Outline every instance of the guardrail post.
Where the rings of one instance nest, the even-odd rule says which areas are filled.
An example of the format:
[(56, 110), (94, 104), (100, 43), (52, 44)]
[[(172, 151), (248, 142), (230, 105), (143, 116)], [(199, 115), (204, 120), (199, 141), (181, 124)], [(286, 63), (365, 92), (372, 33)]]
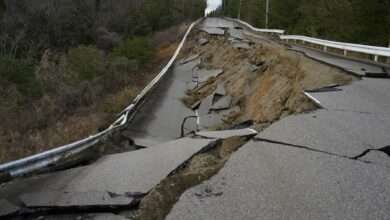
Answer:
[(344, 50), (343, 52), (344, 56), (347, 56), (348, 53), (347, 50)]
[(323, 49), (324, 52), (327, 52), (327, 46), (324, 46)]
[(378, 55), (375, 55), (374, 57), (374, 61), (377, 62), (378, 62)]

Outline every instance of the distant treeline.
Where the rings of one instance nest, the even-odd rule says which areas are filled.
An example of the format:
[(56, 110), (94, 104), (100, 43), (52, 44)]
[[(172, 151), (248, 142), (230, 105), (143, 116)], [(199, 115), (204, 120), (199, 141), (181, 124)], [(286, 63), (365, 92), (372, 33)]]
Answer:
[(163, 29), (181, 22), (191, 20), (203, 16), (206, 4), (205, 0), (193, 0), (189, 1), (185, 0), (0, 0), (0, 54), (23, 55), (40, 55), (43, 49), (52, 48), (66, 48), (83, 44), (89, 44), (93, 43), (96, 31), (98, 28), (102, 27), (125, 36), (144, 35)]
[[(270, 0), (269, 28), (279, 28), (287, 30), (289, 34), (300, 34), (334, 40), (359, 43), (382, 46), (388, 46), (390, 38), (390, 0)], [(265, 12), (266, 0), (241, 0), (241, 19), (249, 22), (258, 27), (264, 27), (265, 23)], [(226, 16), (237, 17), (239, 13), (240, 4), (240, 0), (223, 0), (223, 6), (218, 13)]]
[[(159, 32), (182, 23), (192, 21), (203, 16), (206, 5), (205, 0), (66, 0), (0, 0), (0, 94), (0, 104), (3, 97), (12, 98), (12, 95), (7, 95), (1, 90), (14, 91), (15, 86), (22, 97), (39, 97), (50, 92), (44, 92), (45, 84), (38, 76), (43, 68), (38, 68), (42, 62), (45, 52), (54, 56), (61, 57), (60, 61), (46, 60), (53, 66), (60, 68), (60, 62), (66, 63), (64, 71), (52, 70), (56, 72), (61, 72), (63, 77), (70, 77), (74, 74), (79, 81), (91, 81), (100, 76), (102, 72), (111, 73), (107, 68), (117, 63), (120, 57), (125, 65), (133, 66), (129, 69), (141, 67), (151, 59), (153, 54), (153, 43), (150, 38)], [(171, 39), (176, 37), (176, 33), (160, 36), (159, 42), (154, 40), (155, 44), (169, 43)]]

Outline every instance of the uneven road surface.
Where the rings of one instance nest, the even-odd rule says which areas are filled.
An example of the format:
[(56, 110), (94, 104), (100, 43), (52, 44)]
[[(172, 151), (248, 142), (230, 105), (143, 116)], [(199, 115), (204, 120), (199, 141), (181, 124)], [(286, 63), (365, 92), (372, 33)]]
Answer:
[[(363, 78), (362, 80), (330, 91), (314, 91), (309, 94), (319, 102), (323, 109), (312, 113), (290, 116), (272, 125), (235, 153), (220, 172), (209, 180), (186, 191), (175, 205), (168, 216), (168, 220), (183, 219), (189, 220), (218, 219), (222, 220), (235, 219), (390, 219), (390, 162), (390, 79)], [(381, 67), (358, 62), (341, 60), (330, 55), (323, 55), (313, 51), (322, 62), (338, 61), (331, 64), (361, 75), (362, 70), (377, 72), (383, 71)], [(301, 50), (309, 51), (309, 49), (303, 48)]]
[[(202, 58), (195, 56), (177, 61), (171, 71), (159, 84), (142, 106), (124, 133), (146, 148), (135, 151), (104, 156), (92, 164), (63, 171), (17, 180), (0, 186), (0, 218), (23, 219), (137, 219), (137, 215), (127, 213), (137, 213), (137, 205), (166, 178), (180, 171), (194, 156), (214, 149), (220, 142), (234, 136), (253, 137), (234, 153), (217, 174), (200, 184), (187, 189), (180, 195), (176, 195), (177, 201), (165, 210), (167, 214), (158, 219), (180, 220), (293, 219), (301, 220), (308, 219), (390, 219), (390, 78), (366, 78), (367, 73), (383, 74), (384, 68), (361, 62), (347, 60), (296, 46), (292, 50), (303, 52), (307, 56), (344, 70), (360, 78), (348, 85), (327, 87), (305, 91), (308, 97), (319, 106), (318, 110), (283, 117), (257, 133), (252, 129), (231, 130), (218, 133), (204, 131), (181, 139), (181, 126), (184, 118), (196, 115), (200, 117), (185, 124), (186, 131), (194, 131), (198, 128), (209, 128), (222, 120), (221, 112), (236, 108), (224, 88), (218, 85), (214, 92), (199, 103), (196, 111), (181, 102), (187, 91), (202, 81), (206, 82), (222, 74), (223, 70), (215, 69), (201, 70)], [(257, 35), (227, 19), (208, 18), (198, 26), (198, 30), (213, 37), (224, 37), (238, 50), (247, 50), (253, 46), (246, 36)], [(271, 40), (261, 35), (257, 40), (266, 44)], [(213, 107), (223, 106), (224, 110), (211, 113)], [(203, 46), (209, 40), (201, 38), (198, 43)], [(218, 96), (220, 101), (213, 101)]]

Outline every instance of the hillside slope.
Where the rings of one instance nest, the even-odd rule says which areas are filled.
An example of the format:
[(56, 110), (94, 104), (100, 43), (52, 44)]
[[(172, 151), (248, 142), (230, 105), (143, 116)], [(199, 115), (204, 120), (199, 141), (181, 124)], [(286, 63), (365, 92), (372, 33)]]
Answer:
[(206, 5), (205, 0), (197, 0), (184, 4), (185, 0), (165, 0), (161, 1), (143, 0), (88, 0), (84, 1), (70, 0), (0, 0), (0, 6), (4, 9), (0, 16), (0, 121), (0, 163), (16, 159), (83, 138), (106, 126), (131, 100), (161, 68), (171, 56), (190, 22), (202, 16)]

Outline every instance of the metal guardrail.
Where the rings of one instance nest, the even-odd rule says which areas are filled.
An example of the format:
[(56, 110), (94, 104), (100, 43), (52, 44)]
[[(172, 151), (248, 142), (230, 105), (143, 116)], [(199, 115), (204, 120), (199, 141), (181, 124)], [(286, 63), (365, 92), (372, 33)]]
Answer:
[(365, 45), (348, 43), (332, 41), (314, 38), (305, 36), (297, 35), (282, 35), (286, 32), (284, 30), (272, 29), (262, 29), (256, 28), (244, 21), (228, 18), (231, 20), (233, 20), (247, 27), (253, 31), (257, 32), (278, 34), (280, 39), (288, 43), (302, 44), (304, 46), (313, 47), (317, 49), (321, 49), (323, 52), (332, 53), (352, 58), (356, 58), (362, 60), (366, 60), (380, 64), (390, 65), (390, 48)]
[(277, 29), (265, 29), (257, 28), (246, 22), (238, 19), (236, 19), (228, 18), (230, 19), (250, 28), (252, 31), (266, 33), (270, 34), (274, 34), (281, 35), (285, 33), (285, 30)]
[[(372, 55), (372, 61), (386, 64), (386, 63), (390, 64), (388, 61), (390, 57), (390, 48), (365, 45), (356, 44), (339, 42), (319, 39), (315, 38), (297, 35), (283, 35), (279, 38), (289, 43), (292, 41), (297, 44), (299, 43), (306, 44), (312, 44), (320, 46), (324, 52), (329, 52), (330, 49), (337, 49), (342, 51), (342, 55), (346, 56), (350, 55), (347, 53), (351, 52), (368, 55)], [(365, 57), (360, 57), (363, 59)]]
[(124, 126), (128, 122), (131, 115), (142, 101), (168, 71), (172, 66), (180, 52), (187, 38), (194, 26), (198, 24), (203, 19), (199, 19), (191, 24), (188, 28), (184, 36), (174, 54), (171, 58), (168, 63), (160, 72), (137, 96), (128, 107), (125, 108), (119, 115), (118, 119), (105, 130), (89, 137), (57, 148), (21, 159), (3, 164), (0, 165), (0, 173), (6, 174), (12, 177), (16, 177), (26, 175), (40, 170), (53, 165), (85, 150), (95, 145), (114, 130)]

